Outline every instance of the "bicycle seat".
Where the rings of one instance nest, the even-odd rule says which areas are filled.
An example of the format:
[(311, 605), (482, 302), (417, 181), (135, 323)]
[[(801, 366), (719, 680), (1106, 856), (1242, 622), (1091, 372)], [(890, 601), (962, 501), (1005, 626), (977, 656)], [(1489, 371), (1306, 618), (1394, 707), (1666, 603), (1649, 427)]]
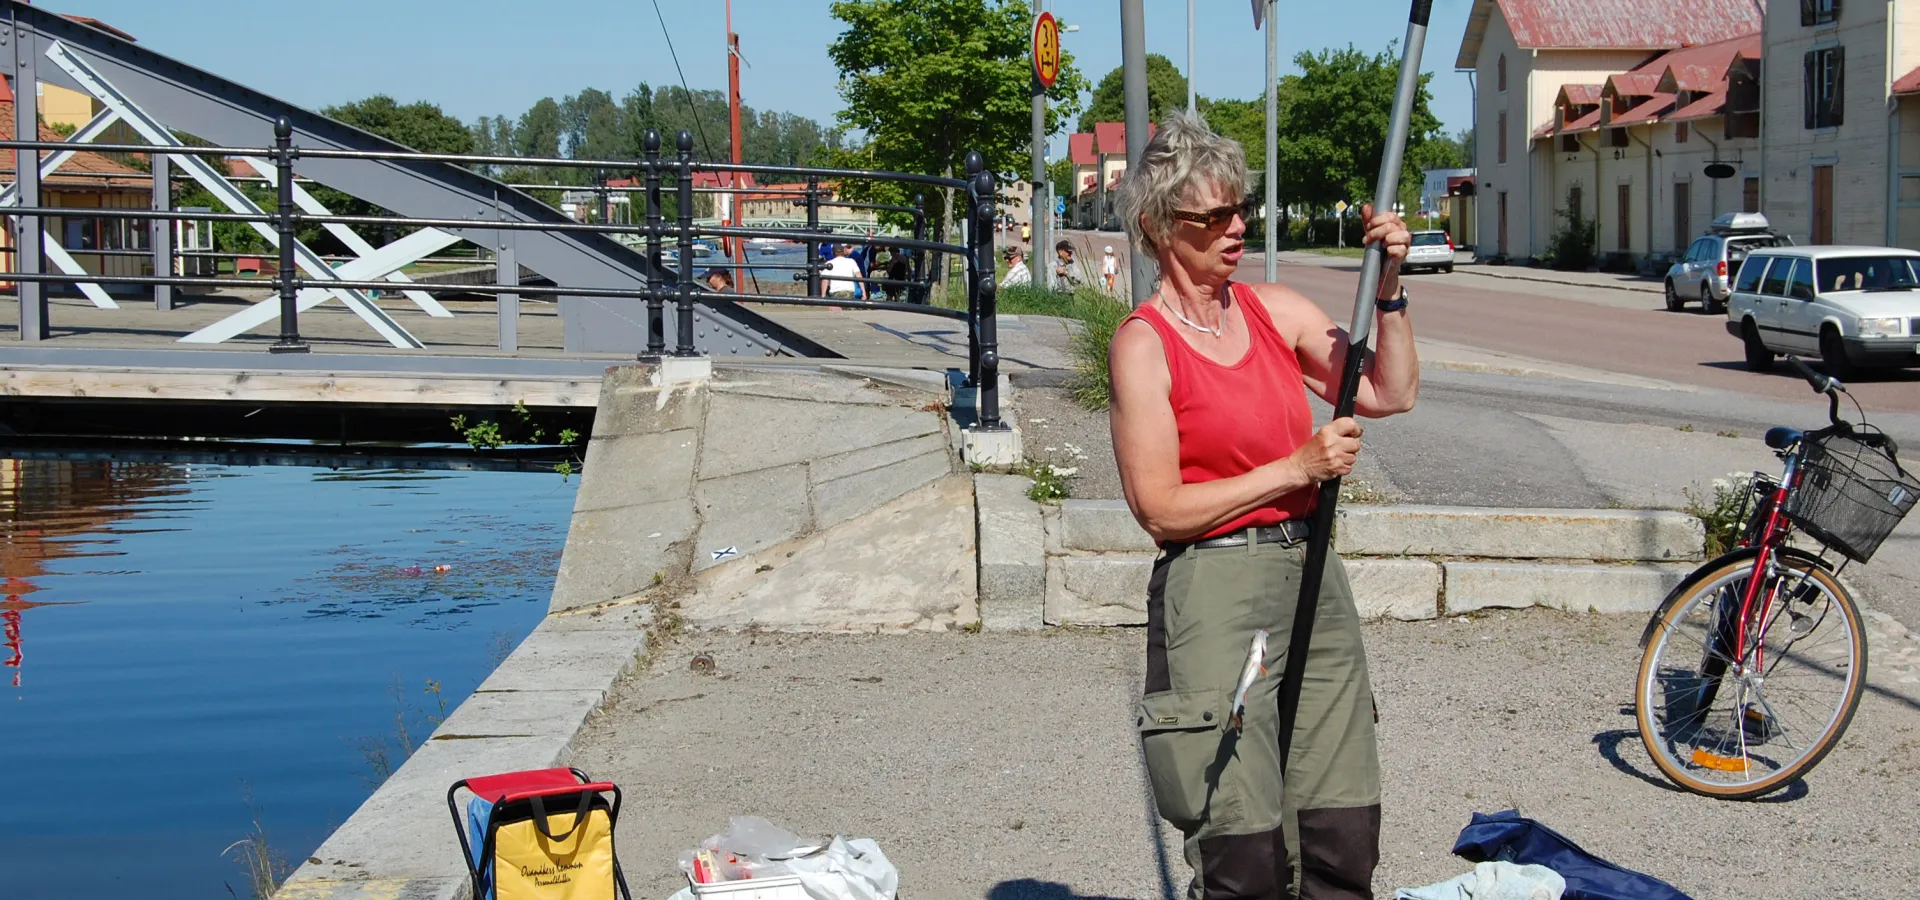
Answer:
[(1776, 450), (1785, 450), (1797, 443), (1803, 438), (1803, 431), (1782, 426), (1776, 426), (1767, 431), (1764, 439), (1767, 446)]

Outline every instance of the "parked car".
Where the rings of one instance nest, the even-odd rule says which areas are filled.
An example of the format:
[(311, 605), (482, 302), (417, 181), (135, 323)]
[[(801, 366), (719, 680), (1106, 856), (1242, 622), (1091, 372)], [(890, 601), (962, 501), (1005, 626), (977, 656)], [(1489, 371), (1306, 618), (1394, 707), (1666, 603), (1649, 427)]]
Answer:
[(1783, 236), (1773, 232), (1767, 219), (1760, 213), (1729, 213), (1716, 217), (1708, 234), (1694, 240), (1681, 259), (1670, 267), (1665, 278), (1666, 308), (1671, 311), (1680, 311), (1688, 301), (1699, 302), (1706, 313), (1715, 314), (1724, 310), (1733, 284), (1749, 254), (1756, 250), (1791, 244)]
[(1920, 251), (1882, 247), (1809, 246), (1758, 249), (1747, 258), (1735, 282), (1727, 308), (1728, 332), (1744, 341), (1747, 367), (1755, 371), (1770, 370), (1778, 353), (1818, 354), (1829, 374), (1844, 381), (1865, 367), (1920, 367)]
[(1421, 269), (1430, 269), (1435, 271), (1452, 272), (1454, 267), (1455, 249), (1448, 232), (1436, 230), (1412, 231), (1410, 249), (1401, 264), (1401, 272), (1410, 272)]

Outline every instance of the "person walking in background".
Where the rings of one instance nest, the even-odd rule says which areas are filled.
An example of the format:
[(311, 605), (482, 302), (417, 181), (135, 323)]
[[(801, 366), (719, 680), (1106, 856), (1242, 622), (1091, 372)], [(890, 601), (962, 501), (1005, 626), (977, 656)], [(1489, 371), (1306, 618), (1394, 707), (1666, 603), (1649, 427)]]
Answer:
[(858, 264), (851, 256), (852, 248), (848, 245), (843, 243), (835, 245), (833, 250), (834, 256), (824, 265), (823, 274), (827, 278), (823, 283), (823, 287), (828, 297), (840, 299), (855, 299), (859, 292), (860, 284), (858, 280), (864, 276)]
[[(1312, 301), (1286, 286), (1235, 283), (1246, 231), (1248, 171), (1240, 144), (1211, 132), (1199, 116), (1183, 110), (1169, 114), (1120, 188), (1121, 221), (1134, 251), (1153, 257), (1162, 273), (1154, 293), (1120, 324), (1110, 347), (1111, 429), (1125, 500), (1160, 550), (1144, 588), (1148, 623), (1143, 693), (1137, 718), (1147, 775), (1159, 814), (1182, 832), (1194, 880), (1188, 896), (1371, 900), (1379, 851), (1382, 794), (1371, 685), (1352, 588), (1338, 555), (1330, 555), (1319, 595), (1296, 719), (1283, 736), (1277, 699), (1319, 484), (1350, 472), (1361, 449), (1362, 426), (1349, 417), (1315, 428), (1309, 393), (1333, 403), (1349, 349), (1349, 335)], [(1365, 358), (1355, 414), (1374, 419), (1406, 412), (1416, 405), (1419, 365), (1399, 272), (1412, 236), (1399, 216), (1362, 207), (1366, 242), (1384, 246), (1385, 264), (1376, 298), (1377, 350)], [(1273, 635), (1238, 720), (1233, 696), (1257, 628)], [(1292, 749), (1283, 768), (1281, 741)]]
[(1018, 285), (1028, 285), (1032, 283), (1031, 271), (1028, 266), (1019, 247), (1007, 247), (1003, 254), (1009, 266), (1009, 271), (999, 285), (1002, 288)]
[(732, 277), (728, 270), (721, 268), (711, 268), (704, 274), (704, 281), (709, 288), (716, 292), (733, 292), (734, 288)]
[(1115, 284), (1118, 270), (1117, 258), (1113, 247), (1109, 245), (1104, 248), (1102, 264), (1102, 275), (1106, 292), (1110, 295), (1114, 294), (1116, 290)]
[(886, 270), (886, 277), (891, 283), (884, 288), (889, 300), (897, 300), (906, 290), (905, 282), (911, 277), (911, 263), (907, 250), (896, 248), (890, 256)]

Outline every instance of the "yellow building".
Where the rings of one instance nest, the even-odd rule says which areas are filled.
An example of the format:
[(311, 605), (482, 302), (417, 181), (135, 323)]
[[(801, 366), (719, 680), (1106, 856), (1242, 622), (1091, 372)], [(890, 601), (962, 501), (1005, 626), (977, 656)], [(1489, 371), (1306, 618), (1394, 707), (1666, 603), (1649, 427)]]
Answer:
[[(1545, 254), (1572, 192), (1583, 216), (1598, 222), (1598, 250), (1637, 260), (1683, 248), (1718, 212), (1746, 202), (1748, 178), (1760, 177), (1755, 116), (1739, 106), (1752, 99), (1737, 80), (1755, 75), (1762, 15), (1754, 0), (1621, 0), (1587, 5), (1531, 0), (1475, 0), (1455, 64), (1474, 84), (1477, 256), (1522, 259)], [(1732, 185), (1705, 175), (1709, 161), (1734, 166)]]

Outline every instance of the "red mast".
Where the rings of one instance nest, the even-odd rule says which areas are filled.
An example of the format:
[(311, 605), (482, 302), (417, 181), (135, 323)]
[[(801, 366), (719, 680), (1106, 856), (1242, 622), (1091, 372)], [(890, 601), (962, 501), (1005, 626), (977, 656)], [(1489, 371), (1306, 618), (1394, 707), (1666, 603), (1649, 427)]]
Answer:
[[(741, 150), (742, 140), (741, 119), (739, 35), (733, 31), (731, 23), (731, 0), (726, 1), (726, 20), (728, 44), (729, 102), (731, 163), (737, 165), (742, 162)], [(736, 237), (732, 242), (735, 290), (744, 291), (742, 264), (744, 257), (744, 240)], [(743, 219), (738, 189), (741, 176), (737, 171), (729, 172), (729, 186), (737, 189), (731, 196), (732, 224), (739, 226)]]

